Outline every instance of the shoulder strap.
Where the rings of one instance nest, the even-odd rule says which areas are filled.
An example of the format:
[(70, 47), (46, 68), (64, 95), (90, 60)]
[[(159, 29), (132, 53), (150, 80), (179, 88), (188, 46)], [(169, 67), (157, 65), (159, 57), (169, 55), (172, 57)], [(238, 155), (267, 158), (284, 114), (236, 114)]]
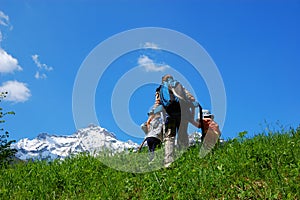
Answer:
[(164, 106), (168, 106), (171, 102), (173, 99), (171, 92), (172, 92), (171, 89), (171, 88), (168, 82), (163, 82), (160, 87), (160, 97), (161, 101)]

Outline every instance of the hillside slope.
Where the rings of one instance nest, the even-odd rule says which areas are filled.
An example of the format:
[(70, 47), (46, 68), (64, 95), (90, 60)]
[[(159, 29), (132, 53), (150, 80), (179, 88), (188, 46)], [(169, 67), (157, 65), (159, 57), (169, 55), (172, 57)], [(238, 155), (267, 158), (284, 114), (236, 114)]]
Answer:
[[(274, 133), (262, 134), (249, 139), (244, 136), (245, 133), (240, 133), (240, 137), (231, 140), (221, 145), (216, 146), (214, 150), (204, 158), (199, 157), (200, 145), (193, 146), (174, 162), (170, 169), (161, 169), (146, 173), (128, 173), (115, 170), (103, 164), (100, 159), (86, 155), (81, 155), (61, 161), (57, 160), (52, 162), (38, 161), (15, 165), (0, 171), (0, 199), (300, 199), (300, 128), (296, 130), (290, 130), (283, 133)], [(136, 160), (132, 160), (133, 166)]]

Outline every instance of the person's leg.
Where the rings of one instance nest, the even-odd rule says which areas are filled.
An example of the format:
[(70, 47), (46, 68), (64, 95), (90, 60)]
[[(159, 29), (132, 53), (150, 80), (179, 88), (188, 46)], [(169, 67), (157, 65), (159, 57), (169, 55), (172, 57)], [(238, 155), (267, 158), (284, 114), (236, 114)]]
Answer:
[(157, 146), (158, 146), (162, 143), (161, 142), (158, 138), (153, 137), (149, 137), (148, 139), (147, 137), (147, 142), (149, 150), (149, 160), (152, 161), (154, 159), (155, 153), (154, 153)]
[(155, 149), (160, 147), (162, 142), (161, 141), (160, 139), (156, 138), (155, 137), (154, 147), (154, 151)]
[(181, 121), (178, 132), (178, 137), (177, 139), (178, 145), (180, 149), (184, 149), (188, 148), (189, 144), (189, 140), (187, 131), (188, 127), (188, 121), (186, 120), (181, 120)]
[(147, 139), (147, 143), (149, 151), (151, 152), (155, 151), (153, 149), (153, 144), (154, 142), (153, 137), (148, 137)]
[(165, 148), (164, 166), (167, 167), (169, 167), (174, 160), (174, 147), (175, 143), (176, 129), (176, 120), (172, 119), (168, 119), (167, 123), (166, 124), (166, 131), (164, 136)]

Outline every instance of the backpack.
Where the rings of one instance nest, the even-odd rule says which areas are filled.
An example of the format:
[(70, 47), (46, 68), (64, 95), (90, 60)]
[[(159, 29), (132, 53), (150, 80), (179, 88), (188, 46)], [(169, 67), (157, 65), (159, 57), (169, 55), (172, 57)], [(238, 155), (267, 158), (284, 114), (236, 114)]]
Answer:
[(168, 79), (162, 83), (158, 89), (159, 91), (160, 98), (162, 105), (166, 111), (170, 116), (180, 116), (180, 100), (185, 100), (185, 92), (182, 85), (177, 81), (173, 79)]

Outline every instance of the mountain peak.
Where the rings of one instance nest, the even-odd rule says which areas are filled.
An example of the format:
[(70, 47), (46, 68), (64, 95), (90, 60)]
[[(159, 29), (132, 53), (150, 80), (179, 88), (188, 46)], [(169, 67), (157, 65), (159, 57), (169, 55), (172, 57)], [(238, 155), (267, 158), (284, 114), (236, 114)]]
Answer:
[(110, 132), (106, 129), (101, 127), (94, 124), (89, 124), (88, 127), (79, 129), (78, 128), (77, 132), (74, 134), (80, 137), (85, 136), (87, 136), (89, 134), (96, 133), (101, 134), (106, 136), (104, 137), (111, 137), (116, 139), (116, 135), (115, 134)]
[(49, 136), (47, 133), (41, 133), (36, 137), (41, 140), (48, 138), (46, 137)]
[(98, 127), (98, 126), (92, 123), (91, 123), (86, 127), (91, 128)]

